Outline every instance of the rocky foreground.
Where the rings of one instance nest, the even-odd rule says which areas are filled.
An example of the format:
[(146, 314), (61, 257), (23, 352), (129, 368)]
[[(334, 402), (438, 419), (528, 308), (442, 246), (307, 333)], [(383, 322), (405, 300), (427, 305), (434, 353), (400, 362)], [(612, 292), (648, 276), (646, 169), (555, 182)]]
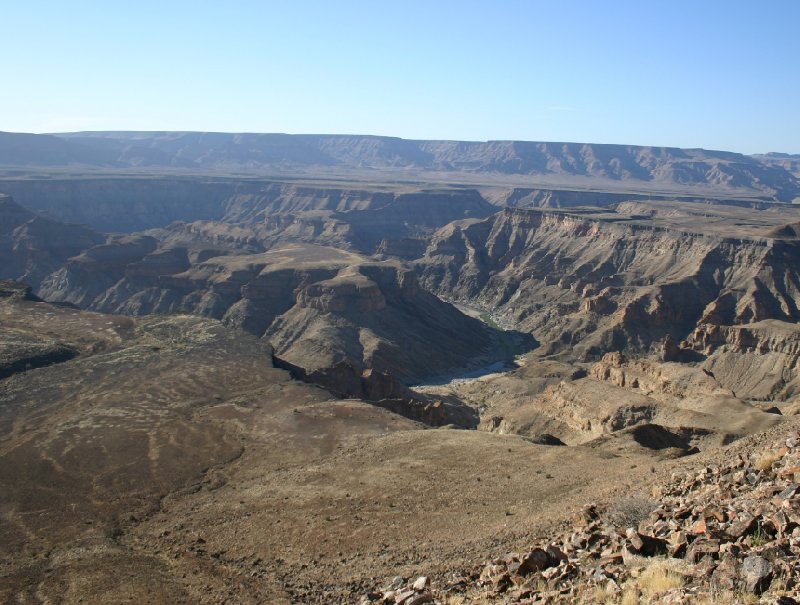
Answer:
[(800, 431), (785, 433), (769, 447), (755, 443), (723, 456), (723, 462), (706, 464), (693, 472), (675, 473), (665, 485), (653, 487), (651, 498), (630, 495), (605, 508), (588, 503), (561, 532), (533, 544), (524, 552), (512, 552), (494, 559), (473, 571), (432, 585), (427, 577), (395, 578), (386, 586), (362, 597), (361, 604), (376, 603), (403, 605), (481, 603), (519, 603), (542, 605), (552, 603), (604, 603), (625, 605), (639, 603), (772, 603), (783, 605), (800, 602)]

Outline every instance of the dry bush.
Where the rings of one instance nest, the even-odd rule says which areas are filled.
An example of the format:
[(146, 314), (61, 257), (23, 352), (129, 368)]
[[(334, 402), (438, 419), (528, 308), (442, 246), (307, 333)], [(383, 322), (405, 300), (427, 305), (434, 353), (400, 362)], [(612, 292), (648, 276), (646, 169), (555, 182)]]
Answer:
[(734, 591), (725, 590), (721, 591), (715, 591), (709, 594), (701, 595), (692, 600), (692, 605), (754, 605), (759, 602), (759, 597), (751, 593), (744, 591)]
[(780, 456), (776, 452), (767, 450), (761, 453), (754, 461), (754, 465), (758, 470), (763, 471), (767, 471), (771, 469), (774, 463), (780, 460)]
[(627, 588), (623, 593), (621, 600), (620, 605), (639, 605), (640, 601), (640, 593), (638, 589), (634, 588)]
[(648, 518), (650, 513), (659, 505), (648, 497), (637, 495), (623, 498), (610, 504), (604, 514), (605, 520), (617, 527), (632, 527), (636, 528), (640, 523)]
[(636, 580), (636, 585), (645, 595), (650, 596), (683, 586), (685, 582), (684, 576), (680, 571), (681, 564), (686, 565), (681, 560), (658, 558), (652, 560), (642, 573)]

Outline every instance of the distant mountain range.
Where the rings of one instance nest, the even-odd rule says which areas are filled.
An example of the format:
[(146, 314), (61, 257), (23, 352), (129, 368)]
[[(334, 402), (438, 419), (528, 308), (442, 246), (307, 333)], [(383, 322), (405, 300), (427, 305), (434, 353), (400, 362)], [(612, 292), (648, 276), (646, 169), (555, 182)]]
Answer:
[(645, 146), (516, 141), (494, 141), (482, 142), (410, 140), (388, 137), (352, 135), (310, 135), (179, 132), (81, 132), (52, 135), (0, 133), (0, 166), (33, 167), (80, 166), (115, 169), (215, 171), (257, 173), (273, 170), (342, 170), (411, 171), (452, 174), (513, 175), (557, 177), (566, 182), (570, 179), (599, 179), (605, 182), (624, 182), (688, 188), (698, 186), (723, 191), (738, 191), (787, 202), (800, 196), (799, 157), (786, 154), (750, 156), (730, 152)]

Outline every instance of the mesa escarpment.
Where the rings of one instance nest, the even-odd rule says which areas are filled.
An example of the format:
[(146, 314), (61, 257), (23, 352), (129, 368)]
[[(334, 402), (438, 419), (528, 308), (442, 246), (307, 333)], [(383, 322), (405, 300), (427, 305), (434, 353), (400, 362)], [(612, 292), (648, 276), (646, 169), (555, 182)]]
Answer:
[[(339, 135), (236, 134), (191, 132), (95, 132), (60, 134), (58, 138), (45, 135), (0, 135), (0, 164), (12, 166), (86, 166), (122, 169), (223, 172), (255, 174), (271, 171), (305, 174), (309, 171), (340, 176), (344, 174), (418, 173), (445, 174), (453, 182), (466, 175), (536, 176), (554, 178), (563, 182), (633, 183), (657, 187), (735, 191), (790, 202), (798, 193), (798, 180), (783, 163), (728, 152), (678, 148), (550, 142), (508, 141), (475, 142), (407, 140), (390, 137)], [(37, 164), (36, 155), (42, 155), (43, 160)], [(45, 158), (44, 150), (53, 150)]]
[(407, 186), (392, 189), (381, 185), (344, 187), (321, 183), (302, 184), (260, 179), (148, 177), (101, 177), (97, 176), (40, 180), (7, 178), (0, 181), (0, 191), (10, 194), (28, 209), (65, 221), (84, 224), (100, 231), (132, 232), (165, 227), (174, 222), (217, 221), (230, 225), (250, 226), (267, 236), (272, 232), (270, 225), (279, 217), (324, 217), (329, 221), (343, 221), (354, 226), (356, 239), (364, 240), (361, 246), (366, 248), (378, 246), (381, 238), (374, 241), (376, 231), (383, 237), (401, 237), (428, 232), (459, 218), (488, 216), (496, 209), (474, 189), (431, 189)]

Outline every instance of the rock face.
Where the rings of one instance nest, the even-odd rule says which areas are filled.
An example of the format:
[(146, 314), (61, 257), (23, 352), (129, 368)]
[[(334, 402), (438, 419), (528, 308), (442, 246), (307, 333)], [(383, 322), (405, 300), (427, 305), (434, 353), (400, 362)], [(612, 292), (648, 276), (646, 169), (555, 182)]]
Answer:
[(70, 179), (41, 181), (25, 179), (18, 180), (8, 179), (0, 182), (0, 192), (10, 193), (26, 208), (66, 222), (80, 223), (105, 232), (131, 232), (163, 226), (179, 220), (219, 220), (224, 214), (224, 201), (235, 189), (235, 185), (201, 178), (195, 180), (160, 178), (100, 178), (84, 179)]
[[(454, 220), (470, 217), (485, 217), (497, 210), (474, 189), (450, 190), (413, 189), (394, 191), (378, 186), (370, 188), (339, 188), (310, 184), (301, 185), (269, 180), (242, 181), (237, 179), (181, 178), (150, 177), (146, 178), (74, 178), (59, 180), (3, 179), (0, 183), (0, 192), (10, 193), (25, 207), (65, 221), (82, 223), (102, 231), (130, 232), (166, 227), (174, 222), (212, 221), (252, 228), (251, 236), (267, 241), (274, 240), (277, 234), (286, 232), (301, 240), (317, 243), (349, 241), (362, 249), (374, 250), (384, 238), (391, 239), (425, 234)], [(337, 233), (337, 229), (349, 229), (353, 232)]]
[[(560, 212), (507, 209), (488, 219), (456, 222), (440, 230), (416, 265), (423, 285), (445, 297), (495, 310), (508, 325), (531, 332), (547, 346), (542, 351), (590, 360), (614, 350), (664, 355), (664, 343), (669, 344), (668, 358), (690, 361), (693, 354), (709, 355), (735, 333), (747, 341), (750, 325), (757, 334), (765, 334), (758, 322), (768, 319), (783, 322), (782, 342), (800, 316), (796, 301), (800, 299), (800, 283), (793, 267), (800, 257), (800, 248), (792, 241), (757, 236), (759, 226), (750, 231), (750, 235), (735, 239), (713, 232), (694, 232), (635, 219), (629, 214), (600, 211)], [(731, 369), (717, 376), (724, 386), (743, 395), (744, 389), (735, 389), (732, 362), (726, 364)], [(768, 390), (775, 395), (795, 376), (792, 369)], [(765, 340), (761, 346), (748, 346), (748, 353), (766, 354), (770, 347)], [(793, 358), (780, 358), (793, 368)]]

